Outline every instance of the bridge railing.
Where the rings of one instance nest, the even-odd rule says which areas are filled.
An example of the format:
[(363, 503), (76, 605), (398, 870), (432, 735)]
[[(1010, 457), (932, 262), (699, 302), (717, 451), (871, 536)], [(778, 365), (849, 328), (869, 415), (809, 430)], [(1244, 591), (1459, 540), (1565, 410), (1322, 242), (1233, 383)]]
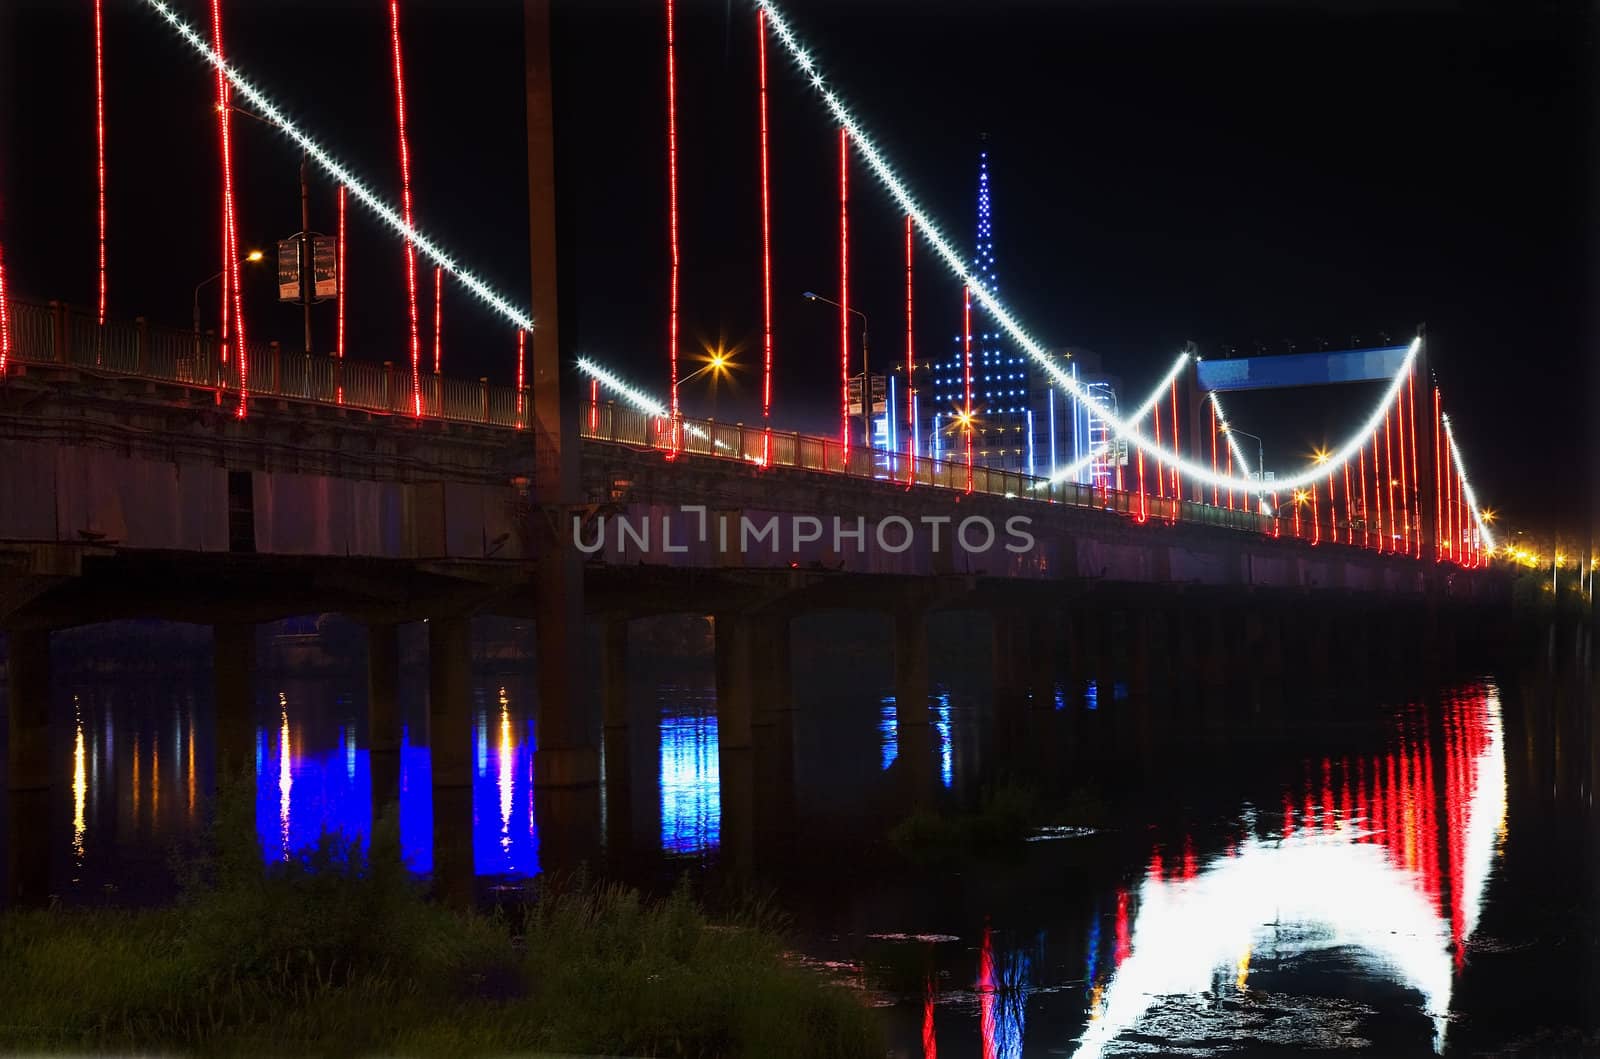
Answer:
[(428, 373), (419, 374), (414, 388), (410, 368), (387, 361), (381, 364), (282, 350), (277, 343), (247, 344), (242, 366), (237, 345), (219, 341), (215, 334), (151, 326), (143, 320), (98, 322), (96, 314), (59, 303), (13, 298), (8, 301), (12, 356), (19, 362), (68, 365), (96, 373), (151, 379), (237, 396), (242, 384), (250, 396), (353, 407), (372, 412), (450, 420), (519, 429), (529, 426), (527, 391)]
[(660, 417), (612, 403), (585, 405), (580, 432), (585, 438), (671, 453), (678, 452), (742, 462), (754, 466), (784, 467), (872, 479), (894, 484), (927, 487), (1102, 510), (1151, 521), (1190, 523), (1271, 535), (1287, 526), (1290, 520), (1281, 513), (1276, 517), (1251, 511), (1095, 487), (1070, 481), (1056, 482), (1018, 472), (973, 465), (969, 490), (967, 464), (921, 458), (912, 461), (903, 454), (852, 447), (847, 457), (838, 439), (700, 419)]

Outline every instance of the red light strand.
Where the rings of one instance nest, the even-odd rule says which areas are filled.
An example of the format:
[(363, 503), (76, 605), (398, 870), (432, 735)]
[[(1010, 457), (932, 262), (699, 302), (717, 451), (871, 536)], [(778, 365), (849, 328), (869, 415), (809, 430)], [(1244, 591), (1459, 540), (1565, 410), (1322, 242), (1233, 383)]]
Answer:
[(906, 446), (908, 457), (907, 486), (915, 483), (917, 448), (916, 443), (915, 388), (914, 384), (913, 291), (913, 220), (909, 214), (905, 218), (906, 292), (906, 419), (907, 425)]
[(1136, 459), (1139, 503), (1137, 521), (1141, 524), (1146, 523), (1148, 518), (1146, 502), (1145, 466), (1143, 449), (1136, 449), (1137, 453)]
[(3, 244), (0, 244), (0, 377), (5, 374), (10, 357), (11, 339), (10, 332), (9, 307), (6, 290)]
[[(230, 297), (234, 334), (238, 352), (239, 400), (235, 414), (237, 418), (245, 418), (247, 411), (248, 362), (245, 322), (242, 311), (240, 263), (231, 151), (230, 88), (219, 66), (216, 75), (219, 128), (223, 169), (224, 236), (224, 285), (223, 338), (225, 350)], [(219, 57), (225, 58), (223, 43), (221, 0), (211, 0), (213, 47)]]
[[(1179, 419), (1176, 378), (1171, 383), (1170, 399), (1171, 409), (1172, 437), (1175, 459), (1181, 459)], [(1178, 515), (1182, 498), (1181, 475), (1179, 464), (1175, 462), (1172, 469), (1173, 478), (1174, 516)]]
[(1371, 547), (1371, 531), (1372, 527), (1368, 500), (1367, 487), (1366, 452), (1364, 445), (1360, 452), (1360, 485), (1361, 489), (1360, 510), (1363, 527), (1362, 542), (1362, 547)]
[(762, 465), (766, 466), (770, 460), (773, 352), (771, 280), (769, 145), (765, 9), (758, 7), (758, 50), (761, 196), (763, 315), (763, 340), (764, 344), (762, 410), (764, 427)]
[[(1209, 414), (1211, 458), (1211, 468), (1214, 475), (1218, 472), (1217, 425), (1215, 404), (1208, 402)], [(1213, 489), (1212, 506), (1216, 507), (1220, 506), (1220, 496), (1219, 487), (1214, 484)]]
[(524, 426), (525, 397), (525, 366), (526, 330), (519, 328), (517, 332), (516, 383), (517, 394), (516, 399), (516, 423), (518, 430)]
[(1444, 539), (1441, 502), (1443, 497), (1442, 484), (1440, 441), (1440, 397), (1438, 388), (1434, 386), (1432, 395), (1433, 401), (1433, 466), (1435, 478), (1432, 508), (1432, 514), (1435, 525), (1434, 538), (1435, 550), (1434, 557), (1436, 562), (1441, 559), (1446, 548)]
[[(850, 367), (849, 362), (849, 271), (848, 236), (848, 173), (849, 143), (847, 131), (842, 126), (839, 130), (840, 278), (841, 398), (841, 444), (844, 469), (848, 470), (850, 457), (851, 435), (849, 416)], [(863, 402), (870, 397), (866, 392), (867, 380), (863, 379)]]
[(342, 184), (337, 191), (337, 264), (338, 284), (336, 290), (336, 357), (342, 360), (345, 354), (345, 302), (347, 277), (345, 248), (346, 244), (346, 188)]
[(1419, 559), (1422, 557), (1422, 539), (1424, 535), (1419, 478), (1419, 467), (1417, 455), (1417, 422), (1415, 402), (1415, 367), (1408, 374), (1408, 421), (1410, 429), (1411, 463), (1411, 494), (1415, 512), (1414, 556)]
[(1379, 457), (1379, 435), (1375, 430), (1372, 441), (1372, 457), (1374, 484), (1374, 516), (1377, 539), (1377, 550), (1381, 553), (1386, 550), (1383, 494), (1384, 484), (1387, 480), (1382, 469)]
[[(406, 226), (414, 228), (404, 87), (398, 0), (390, 0), (391, 37), (399, 151), (402, 181), (402, 215)], [(412, 407), (414, 416), (420, 417), (422, 413), (420, 370), (420, 341), (415, 246), (408, 238), (405, 242), (405, 258), (408, 294), (410, 346), (412, 385)]]
[(1401, 530), (1404, 553), (1409, 556), (1411, 552), (1411, 499), (1406, 462), (1406, 448), (1407, 424), (1404, 394), (1397, 394), (1396, 405), (1396, 446), (1398, 450), (1399, 480), (1399, 487), (1401, 499)]
[(1345, 525), (1346, 533), (1345, 543), (1352, 545), (1356, 544), (1353, 529), (1350, 494), (1351, 490), (1351, 483), (1349, 462), (1347, 460), (1343, 466), (1344, 506)]
[(672, 437), (669, 458), (675, 458), (681, 443), (681, 422), (678, 395), (679, 373), (679, 222), (677, 176), (676, 98), (675, 81), (675, 33), (674, 0), (665, 0), (666, 28), (669, 221), (670, 276), (669, 317), (670, 410), (672, 419)]
[[(1154, 445), (1158, 452), (1162, 449), (1162, 415), (1158, 400), (1155, 404), (1153, 410), (1153, 423)], [(1156, 475), (1157, 485), (1157, 498), (1165, 499), (1165, 470), (1164, 463), (1159, 455), (1156, 459), (1157, 465)]]
[(104, 90), (103, 79), (103, 21), (102, 0), (94, 1), (96, 124), (98, 199), (98, 320), (101, 327), (106, 323), (107, 299), (106, 234), (107, 230)]
[(972, 367), (970, 305), (970, 287), (963, 286), (963, 340), (964, 382), (964, 405), (963, 412), (966, 460), (966, 492), (970, 493), (974, 490), (973, 459), (972, 388)]
[(435, 271), (434, 366), (434, 374), (438, 375), (441, 371), (442, 353), (442, 268), (436, 266)]
[(1394, 543), (1397, 529), (1394, 493), (1395, 483), (1392, 444), (1391, 413), (1385, 414), (1383, 434), (1385, 467), (1385, 484), (1384, 489), (1388, 523), (1387, 550), (1392, 553), (1395, 549)]

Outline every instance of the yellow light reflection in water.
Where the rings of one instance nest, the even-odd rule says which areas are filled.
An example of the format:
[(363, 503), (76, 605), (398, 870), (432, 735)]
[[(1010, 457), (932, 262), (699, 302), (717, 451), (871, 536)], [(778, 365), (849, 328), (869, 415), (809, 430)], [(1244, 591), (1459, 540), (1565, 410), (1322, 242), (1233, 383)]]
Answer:
[(192, 709), (188, 716), (188, 738), (186, 752), (186, 768), (187, 810), (188, 816), (192, 820), (195, 814), (196, 802), (196, 786), (194, 719)]
[(132, 741), (131, 764), (131, 793), (132, 813), (135, 827), (137, 827), (139, 816), (141, 791), (140, 774), (140, 757), (139, 734), (136, 730)]
[(73, 852), (80, 868), (84, 851), (86, 826), (85, 811), (87, 788), (86, 765), (86, 747), (84, 730), (78, 698), (74, 695), (75, 729), (73, 787), (74, 814), (73, 825)]
[(511, 844), (510, 829), (513, 789), (513, 747), (511, 721), (509, 711), (509, 701), (505, 687), (499, 688), (500, 724), (497, 777), (502, 827), (501, 845), (504, 851), (509, 852)]
[(1247, 989), (1247, 980), (1249, 972), (1252, 948), (1248, 945), (1238, 959), (1236, 965), (1236, 987), (1241, 993)]
[(160, 780), (159, 741), (158, 734), (152, 734), (150, 771), (151, 781), (150, 816), (153, 827), (159, 825)]
[(290, 818), (291, 792), (293, 784), (290, 750), (291, 731), (287, 714), (287, 703), (286, 694), (280, 690), (280, 739), (278, 783), (280, 798), (280, 828), (282, 851), (282, 858), (286, 863), (290, 858)]

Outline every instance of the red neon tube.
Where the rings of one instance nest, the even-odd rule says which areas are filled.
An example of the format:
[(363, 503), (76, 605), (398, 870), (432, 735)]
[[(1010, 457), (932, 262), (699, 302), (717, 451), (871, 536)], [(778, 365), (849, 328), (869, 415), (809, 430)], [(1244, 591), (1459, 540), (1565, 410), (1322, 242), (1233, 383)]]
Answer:
[(1433, 467), (1435, 475), (1435, 491), (1433, 496), (1432, 513), (1435, 524), (1435, 562), (1440, 561), (1446, 548), (1442, 515), (1443, 488), (1442, 483), (1440, 433), (1440, 396), (1438, 388), (1433, 387), (1433, 442), (1434, 456)]
[(1369, 547), (1371, 543), (1371, 524), (1370, 509), (1368, 505), (1366, 461), (1366, 451), (1364, 445), (1360, 451), (1360, 475), (1361, 497), (1360, 507), (1363, 525), (1363, 532), (1362, 547)]
[(526, 330), (519, 328), (517, 334), (516, 385), (517, 390), (516, 405), (516, 427), (521, 430), (524, 424), (525, 398), (525, 360)]
[(1384, 484), (1386, 480), (1379, 457), (1379, 439), (1375, 430), (1372, 442), (1372, 458), (1374, 483), (1374, 515), (1377, 534), (1377, 549), (1381, 554), (1386, 550), (1383, 493)]
[(102, 327), (106, 323), (107, 301), (106, 234), (107, 230), (104, 94), (103, 81), (103, 41), (102, 0), (94, 0), (96, 125), (98, 197), (98, 321)]
[[(1214, 475), (1218, 472), (1218, 463), (1216, 419), (1215, 405), (1208, 403), (1211, 447), (1211, 468)], [(1212, 506), (1216, 507), (1220, 506), (1219, 487), (1214, 484)]]
[[(399, 151), (402, 181), (402, 214), (407, 227), (414, 226), (410, 185), (409, 149), (406, 127), (406, 117), (398, 0), (390, 0), (391, 37)], [(415, 247), (408, 237), (405, 242), (405, 256), (408, 296), (413, 416), (422, 416), (420, 374), (420, 342)]]
[[(243, 419), (247, 413), (248, 367), (248, 351), (240, 288), (240, 262), (231, 151), (230, 91), (219, 65), (216, 74), (219, 125), (223, 166), (224, 238), (224, 310), (223, 341), (227, 339), (227, 317), (230, 307), (227, 301), (230, 297), (239, 373), (239, 401), (234, 416)], [(221, 0), (212, 0), (211, 11), (212, 16), (213, 50), (225, 61), (222, 27)]]
[(1405, 554), (1411, 555), (1411, 502), (1408, 476), (1406, 466), (1406, 424), (1405, 403), (1402, 394), (1396, 400), (1397, 427), (1396, 425), (1400, 485), (1402, 526), (1402, 540)]
[(1408, 420), (1410, 428), (1411, 472), (1412, 476), (1411, 489), (1412, 502), (1415, 508), (1415, 525), (1414, 554), (1419, 560), (1422, 556), (1422, 539), (1424, 535), (1422, 518), (1417, 449), (1417, 422), (1415, 404), (1415, 370), (1414, 365), (1408, 374)]
[[(844, 469), (848, 472), (851, 440), (849, 417), (850, 366), (849, 361), (849, 324), (848, 211), (848, 168), (849, 146), (847, 131), (842, 126), (839, 130), (840, 275), (840, 300), (841, 368), (841, 441)], [(863, 408), (870, 399), (869, 380), (863, 378)], [(968, 450), (970, 454), (970, 429)]]
[(1391, 553), (1395, 551), (1394, 541), (1396, 536), (1397, 522), (1395, 510), (1394, 490), (1395, 486), (1393, 453), (1392, 448), (1391, 413), (1386, 413), (1383, 427), (1385, 468), (1385, 485), (1384, 494), (1388, 517), (1387, 551)]
[(762, 467), (770, 464), (773, 349), (772, 323), (769, 164), (768, 146), (769, 138), (767, 96), (765, 9), (758, 7), (758, 49), (762, 244), (763, 332), (763, 381), (762, 398), (763, 436)]
[(675, 458), (681, 442), (681, 421), (678, 394), (679, 372), (678, 362), (679, 328), (679, 262), (676, 121), (674, 9), (674, 0), (666, 0), (666, 38), (669, 212), (670, 281), (669, 310), (670, 411), (672, 420), (671, 444), (667, 458)]
[(1355, 544), (1352, 521), (1350, 497), (1351, 490), (1350, 467), (1347, 459), (1343, 465), (1344, 503), (1344, 509), (1346, 529), (1346, 535), (1345, 544)]
[(909, 214), (905, 219), (906, 289), (906, 408), (907, 431), (906, 444), (908, 459), (907, 486), (914, 485), (917, 455), (915, 407), (913, 317), (913, 220)]
[(1158, 400), (1153, 409), (1153, 422), (1154, 444), (1157, 451), (1156, 461), (1157, 465), (1157, 497), (1165, 499), (1165, 473), (1164, 462), (1160, 454), (1162, 445), (1161, 423), (1163, 419)]
[(435, 266), (435, 307), (434, 375), (440, 374), (442, 354), (442, 267)]
[[(1179, 418), (1176, 385), (1176, 377), (1171, 382), (1170, 398), (1172, 427), (1172, 436), (1175, 460), (1182, 459), (1179, 432)], [(1173, 496), (1176, 503), (1181, 503), (1182, 498), (1181, 475), (1179, 464), (1175, 461), (1172, 469), (1173, 479)], [(1179, 509), (1176, 505), (1174, 509), (1175, 517)]]
[(966, 492), (971, 493), (974, 487), (973, 464), (972, 385), (972, 369), (970, 307), (970, 287), (963, 286), (964, 411), (966, 465)]
[(1143, 448), (1137, 450), (1136, 462), (1137, 468), (1138, 494), (1139, 504), (1137, 521), (1141, 524), (1147, 522), (1145, 471)]
[(346, 239), (346, 187), (342, 185), (338, 188), (337, 203), (337, 247), (338, 257), (337, 266), (338, 280), (336, 306), (336, 357), (342, 359), (345, 354), (345, 302), (347, 273), (345, 249)]

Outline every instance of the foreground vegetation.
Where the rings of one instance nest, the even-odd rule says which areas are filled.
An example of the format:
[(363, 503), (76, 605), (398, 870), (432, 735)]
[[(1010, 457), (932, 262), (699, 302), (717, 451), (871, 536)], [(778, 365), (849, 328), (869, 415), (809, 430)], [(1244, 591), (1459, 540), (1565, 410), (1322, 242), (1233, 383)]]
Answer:
[(152, 910), (13, 911), (0, 918), (0, 1049), (29, 1051), (174, 1051), (259, 1055), (380, 1053), (418, 1055), (577, 1053), (641, 1056), (881, 1056), (885, 1049), (869, 1012), (846, 992), (783, 960), (771, 917), (757, 910), (712, 924), (684, 890), (653, 902), (628, 889), (579, 884), (562, 892), (548, 888), (526, 907), (489, 914), (456, 913), (425, 901), (400, 861), (396, 828), (379, 826), (369, 861), (357, 848), (329, 838), (294, 862), (262, 870), (252, 828), (217, 830), (245, 836), (193, 874), (186, 898), (174, 907)]

